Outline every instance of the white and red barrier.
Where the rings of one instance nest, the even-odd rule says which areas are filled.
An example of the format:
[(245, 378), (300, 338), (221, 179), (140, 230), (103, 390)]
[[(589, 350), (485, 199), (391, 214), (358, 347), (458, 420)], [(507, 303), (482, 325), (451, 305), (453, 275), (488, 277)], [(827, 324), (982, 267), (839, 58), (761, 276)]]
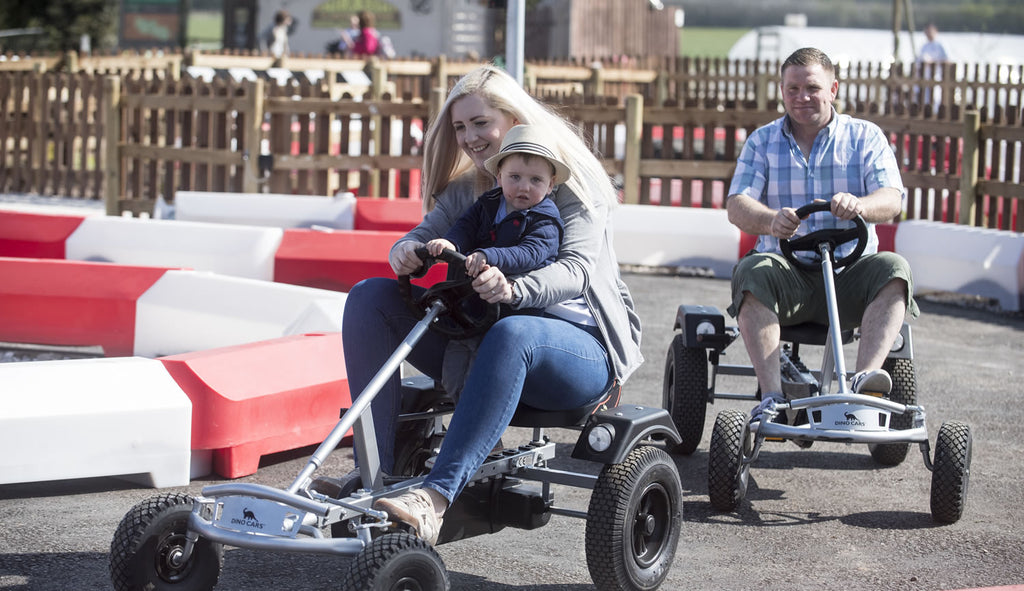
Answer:
[(225, 478), (235, 478), (255, 473), (263, 455), (320, 443), (335, 425), (343, 409), (350, 407), (350, 396), (342, 351), (341, 334), (336, 332), (309, 334), (164, 357), (158, 359), (192, 402), (191, 443), (193, 476), (214, 472)]
[(0, 484), (102, 476), (141, 476), (144, 483), (157, 487), (184, 486), (190, 481), (190, 427), (192, 412), (190, 400), (167, 372), (160, 361), (135, 357), (0, 364), (0, 463)]
[(613, 222), (615, 250), (620, 264), (681, 267), (697, 267), (710, 269), (717, 277), (729, 277), (740, 255), (740, 231), (728, 221), (726, 211), (719, 209), (702, 209), (640, 205), (620, 205), (615, 209)]
[(333, 197), (293, 195), (287, 194), (259, 194), (189, 191), (177, 191), (174, 200), (174, 219), (180, 221), (210, 222), (254, 226), (266, 226), (280, 228), (308, 228), (316, 226), (350, 230), (354, 229), (354, 214), (356, 199), (352, 193), (343, 193)]
[(1012, 232), (915, 220), (900, 223), (895, 238), (895, 250), (907, 259), (913, 270), (915, 286), (918, 291), (933, 290), (959, 293), (997, 300), (1004, 310), (1017, 311), (1024, 309), (1024, 235)]
[(273, 228), (117, 217), (86, 217), (65, 242), (66, 258), (70, 260), (109, 262), (132, 265), (146, 265), (189, 268), (232, 276), (270, 281), (273, 277), (274, 256), (282, 238), (283, 229)]
[[(276, 228), (270, 212), (260, 227), (218, 223), (42, 214), (0, 210), (0, 258), (0, 288), (0, 340), (68, 345), (101, 345), (107, 355), (123, 356), (127, 379), (155, 379), (156, 385), (138, 383), (125, 387), (136, 393), (167, 390), (165, 376), (136, 370), (143, 357), (158, 358), (190, 404), (187, 445), (193, 478), (211, 470), (229, 479), (255, 472), (260, 456), (317, 442), (330, 429), (349, 400), (339, 334), (345, 293), (354, 283), (366, 277), (392, 275), (385, 259), (392, 243), (419, 220), (419, 201), (357, 200), (352, 215), (353, 230)], [(1024, 290), (1024, 239), (1020, 234), (925, 222), (879, 225), (880, 248), (900, 253), (910, 260), (919, 290), (953, 291), (997, 299), (1005, 309), (1021, 310)], [(614, 212), (615, 247), (623, 264), (706, 267), (720, 277), (728, 277), (736, 260), (751, 247), (754, 239), (732, 228), (723, 211), (622, 205)], [(86, 397), (100, 397), (97, 384), (112, 381), (88, 366), (101, 360), (103, 371), (117, 375), (117, 359), (0, 365), (0, 396), (15, 396), (23, 407), (11, 417), (27, 417), (36, 400), (56, 400), (78, 382)], [(7, 482), (111, 474), (147, 473), (156, 487), (176, 481), (155, 458), (145, 467), (126, 460), (114, 467), (100, 463), (87, 475), (70, 469), (80, 458), (69, 451), (69, 460), (48, 473), (25, 467), (24, 457), (17, 469), (5, 469)], [(102, 442), (123, 451), (137, 445), (130, 430), (122, 437), (110, 429)], [(61, 423), (71, 437), (46, 444), (49, 450), (72, 446), (83, 433)], [(61, 406), (47, 404), (28, 424), (42, 425), (52, 413), (55, 425)], [(114, 407), (146, 408), (147, 400), (128, 403), (114, 395)], [(443, 269), (435, 268), (420, 282), (431, 283), (441, 278)], [(41, 379), (35, 372), (67, 376), (70, 382)], [(27, 445), (45, 445), (30, 438)]]

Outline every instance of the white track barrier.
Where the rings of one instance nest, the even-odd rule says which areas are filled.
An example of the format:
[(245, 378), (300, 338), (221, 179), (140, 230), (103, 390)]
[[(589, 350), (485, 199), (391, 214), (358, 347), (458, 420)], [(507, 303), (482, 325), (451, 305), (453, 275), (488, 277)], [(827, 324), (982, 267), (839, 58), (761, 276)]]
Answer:
[(740, 231), (728, 221), (726, 212), (722, 210), (651, 206), (647, 205), (620, 205), (614, 211), (614, 245), (619, 263), (624, 264), (659, 266), (687, 266), (708, 268), (718, 277), (729, 277), (738, 258)]
[(168, 271), (137, 300), (134, 347), (135, 356), (156, 357), (229, 346), (312, 332), (340, 332), (346, 294), (332, 291), (190, 271)]
[(190, 480), (190, 450), (191, 402), (167, 372), (160, 361), (132, 357), (0, 364), (0, 451), (0, 484), (102, 476), (130, 476), (154, 487), (187, 486)]
[(177, 191), (174, 196), (175, 220), (289, 228), (309, 228), (315, 226), (322, 226), (335, 229), (352, 230), (354, 225), (354, 210), (357, 198), (351, 193), (343, 193), (333, 197), (274, 194), (257, 194), (189, 191)]
[(272, 281), (274, 276), (274, 258), (283, 236), (282, 229), (191, 222), (115, 217), (87, 217), (65, 242), (66, 259), (73, 260), (110, 262), (122, 264), (189, 268), (232, 276)]
[(909, 261), (914, 275), (915, 290), (919, 292), (933, 290), (959, 293), (994, 299), (1007, 311), (1020, 311), (1024, 303), (1024, 235), (1012, 232), (925, 221), (906, 221), (899, 224), (895, 239), (895, 250)]

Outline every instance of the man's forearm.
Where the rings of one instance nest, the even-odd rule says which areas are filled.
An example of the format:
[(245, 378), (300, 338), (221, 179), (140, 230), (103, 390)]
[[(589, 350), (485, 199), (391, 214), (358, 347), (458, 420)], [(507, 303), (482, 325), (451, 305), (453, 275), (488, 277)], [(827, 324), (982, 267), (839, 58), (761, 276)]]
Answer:
[(742, 194), (735, 194), (728, 197), (726, 204), (729, 221), (743, 232), (754, 235), (771, 235), (771, 225), (776, 212), (760, 202)]

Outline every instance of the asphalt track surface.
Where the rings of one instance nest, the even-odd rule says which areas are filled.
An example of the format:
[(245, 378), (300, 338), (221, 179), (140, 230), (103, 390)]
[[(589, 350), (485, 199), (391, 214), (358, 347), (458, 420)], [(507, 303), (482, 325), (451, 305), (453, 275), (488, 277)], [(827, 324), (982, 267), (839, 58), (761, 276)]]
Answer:
[[(1024, 440), (1021, 379), (1024, 372), (1024, 317), (965, 304), (959, 298), (920, 298), (923, 316), (913, 323), (919, 403), (925, 407), (932, 443), (943, 420), (958, 419), (971, 425), (974, 446), (969, 495), (964, 517), (953, 526), (933, 523), (929, 508), (930, 476), (915, 446), (903, 464), (886, 469), (875, 464), (864, 446), (820, 443), (805, 451), (790, 443), (767, 444), (752, 471), (747, 499), (736, 513), (719, 513), (710, 506), (707, 495), (707, 446), (715, 414), (724, 408), (750, 409), (749, 401), (719, 401), (709, 408), (703, 442), (692, 456), (675, 458), (683, 483), (685, 521), (674, 564), (663, 589), (908, 590), (930, 591), (1024, 584), (1024, 492), (1021, 475)], [(110, 589), (107, 571), (109, 544), (118, 521), (134, 504), (159, 492), (114, 478), (0, 485), (0, 589)], [(529, 532), (511, 529), (438, 547), (456, 590), (523, 591), (580, 591), (592, 588), (584, 551), (584, 521), (555, 515), (547, 526)], [(711, 304), (725, 309), (729, 283), (721, 279), (626, 273), (644, 324), (645, 364), (624, 388), (624, 401), (654, 406), (661, 405), (662, 376), (676, 308), (681, 303)], [(228, 549), (218, 590), (302, 590), (336, 588), (347, 559)], [(291, 483), (312, 450), (304, 449), (265, 458), (258, 473), (243, 480), (285, 487)], [(576, 433), (555, 431), (551, 437), (561, 444), (555, 466), (597, 472), (598, 466), (567, 459)], [(585, 511), (590, 493), (574, 489), (557, 489), (556, 502)], [(323, 471), (342, 474), (352, 468), (351, 449), (339, 448)], [(726, 363), (746, 363), (742, 342), (728, 348)], [(179, 490), (195, 494), (215, 480), (198, 480)], [(732, 378), (734, 391), (753, 391), (750, 379)], [(527, 434), (519, 430), (504, 437), (507, 444), (526, 440)]]

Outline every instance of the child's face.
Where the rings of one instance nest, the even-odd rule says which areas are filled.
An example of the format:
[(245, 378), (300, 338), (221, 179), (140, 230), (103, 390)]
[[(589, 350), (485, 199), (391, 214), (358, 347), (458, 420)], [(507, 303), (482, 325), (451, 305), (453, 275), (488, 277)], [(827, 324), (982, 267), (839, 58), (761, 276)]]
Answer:
[(521, 154), (513, 154), (501, 161), (499, 172), (499, 183), (503, 192), (508, 210), (523, 210), (533, 207), (542, 201), (553, 188), (553, 167), (547, 160), (539, 156), (525, 157)]

